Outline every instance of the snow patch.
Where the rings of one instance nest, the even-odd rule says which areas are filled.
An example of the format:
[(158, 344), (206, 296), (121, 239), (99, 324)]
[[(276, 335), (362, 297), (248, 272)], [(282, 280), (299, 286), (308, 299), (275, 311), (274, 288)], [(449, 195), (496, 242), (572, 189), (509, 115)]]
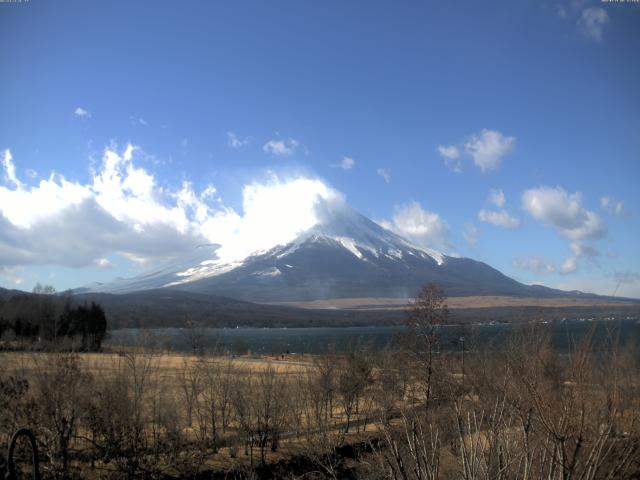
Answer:
[(363, 256), (358, 248), (354, 239), (345, 237), (339, 237), (335, 239), (343, 246), (343, 247), (349, 251), (358, 258), (363, 260)]
[(281, 275), (282, 273), (277, 267), (273, 267), (271, 268), (253, 273), (254, 276), (261, 277), (273, 277)]

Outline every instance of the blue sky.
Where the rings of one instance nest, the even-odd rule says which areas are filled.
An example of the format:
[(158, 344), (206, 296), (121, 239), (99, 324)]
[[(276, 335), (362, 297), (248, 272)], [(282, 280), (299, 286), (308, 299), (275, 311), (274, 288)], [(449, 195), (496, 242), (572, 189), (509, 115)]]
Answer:
[(278, 1), (93, 2), (33, 0), (19, 3), (0, 3), (0, 160), (0, 286), (29, 289), (37, 282), (53, 284), (58, 290), (135, 274), (203, 241), (238, 242), (240, 231), (253, 235), (267, 224), (291, 236), (310, 221), (304, 212), (318, 196), (339, 193), (354, 208), (422, 245), (482, 260), (521, 281), (559, 287), (640, 297), (640, 197), (637, 186), (640, 172), (640, 5), (632, 3), (513, 1), (496, 2)]

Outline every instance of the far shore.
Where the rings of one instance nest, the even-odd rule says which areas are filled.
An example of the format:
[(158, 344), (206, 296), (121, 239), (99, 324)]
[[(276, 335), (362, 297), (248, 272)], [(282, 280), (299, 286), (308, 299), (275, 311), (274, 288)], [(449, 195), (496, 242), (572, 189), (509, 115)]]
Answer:
[[(552, 308), (575, 307), (614, 307), (640, 305), (640, 300), (625, 299), (564, 297), (554, 298), (521, 297), (507, 296), (462, 296), (460, 297), (448, 297), (447, 302), (449, 309), (487, 308), (504, 307), (541, 307)], [(408, 308), (412, 299), (406, 298), (395, 298), (360, 297), (356, 298), (340, 298), (308, 301), (286, 302), (272, 302), (267, 304), (272, 305), (288, 306), (309, 309), (343, 309), (366, 310), (402, 310)]]

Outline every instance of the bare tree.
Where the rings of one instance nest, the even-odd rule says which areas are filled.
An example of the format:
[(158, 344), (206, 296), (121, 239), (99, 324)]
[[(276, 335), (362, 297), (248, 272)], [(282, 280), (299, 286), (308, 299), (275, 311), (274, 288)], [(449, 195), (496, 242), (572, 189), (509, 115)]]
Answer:
[(78, 357), (74, 354), (55, 354), (46, 356), (43, 363), (39, 365), (35, 383), (37, 394), (36, 402), (32, 413), (35, 417), (35, 423), (38, 427), (39, 438), (45, 446), (44, 450), (49, 458), (54, 476), (69, 477), (70, 458), (73, 441), (78, 431), (79, 424), (82, 413), (83, 398), (88, 392), (91, 376), (81, 370)]
[(340, 365), (338, 373), (338, 390), (340, 397), (345, 420), (344, 433), (348, 433), (350, 428), (353, 417), (358, 414), (358, 410), (360, 399), (368, 386), (373, 382), (373, 366), (369, 358), (361, 352), (354, 351), (347, 356), (344, 362)]
[(186, 421), (188, 427), (192, 427), (193, 423), (193, 415), (194, 405), (201, 390), (202, 376), (204, 372), (199, 363), (193, 361), (189, 358), (183, 358), (182, 367), (178, 375), (178, 381), (185, 407)]
[(422, 394), (424, 398), (425, 407), (427, 411), (433, 394), (434, 366), (434, 354), (437, 350), (438, 344), (438, 334), (437, 327), (446, 322), (448, 315), (448, 308), (444, 292), (439, 285), (431, 283), (424, 286), (411, 304), (407, 315), (406, 324), (408, 328), (407, 343), (411, 357), (416, 364), (423, 389)]

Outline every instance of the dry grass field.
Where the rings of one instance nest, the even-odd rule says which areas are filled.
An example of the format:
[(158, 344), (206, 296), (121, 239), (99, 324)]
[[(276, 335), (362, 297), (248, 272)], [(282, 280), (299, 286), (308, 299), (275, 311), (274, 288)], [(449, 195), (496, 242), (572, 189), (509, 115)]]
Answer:
[[(591, 307), (595, 306), (600, 307), (625, 306), (637, 304), (637, 302), (622, 299), (618, 300), (589, 298), (544, 298), (501, 296), (467, 296), (465, 297), (448, 297), (447, 302), (450, 309), (488, 308), (501, 307)], [(410, 298), (372, 298), (346, 298), (319, 300), (304, 302), (281, 302), (273, 304), (293, 306), (310, 309), (363, 309), (367, 310), (384, 309), (408, 309)]]
[[(529, 331), (522, 330), (500, 351), (479, 351), (467, 354), (464, 370), (457, 354), (433, 354), (433, 330), (418, 331), (400, 351), (354, 351), (340, 355), (266, 357), (181, 355), (133, 349), (107, 353), (62, 353), (0, 352), (0, 434), (3, 442), (19, 426), (31, 426), (41, 444), (43, 468), (46, 478), (213, 478), (225, 478), (330, 478), (475, 480), (481, 478), (565, 480), (569, 478), (633, 478), (640, 470), (640, 360), (634, 347), (595, 352), (588, 337), (567, 356), (554, 351), (542, 327)], [(365, 445), (356, 455), (355, 445)]]

